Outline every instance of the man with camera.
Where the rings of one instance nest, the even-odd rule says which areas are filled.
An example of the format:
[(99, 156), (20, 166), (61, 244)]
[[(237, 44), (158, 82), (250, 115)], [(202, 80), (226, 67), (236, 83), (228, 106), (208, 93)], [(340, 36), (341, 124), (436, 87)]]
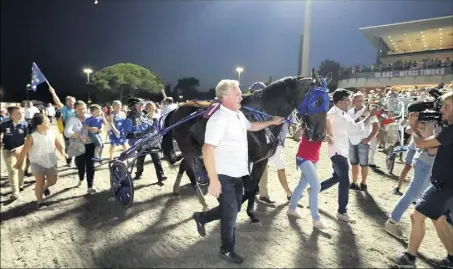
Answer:
[(397, 262), (399, 267), (409, 268), (415, 266), (415, 257), (425, 234), (425, 222), (426, 218), (430, 218), (434, 225), (438, 235), (445, 247), (448, 253), (447, 258), (439, 262), (438, 266), (446, 268), (453, 268), (453, 232), (446, 220), (446, 215), (449, 214), (453, 204), (453, 104), (453, 91), (441, 96), (442, 104), (440, 111), (443, 120), (447, 122), (447, 126), (443, 127), (440, 133), (427, 138), (423, 138), (417, 128), (419, 113), (409, 113), (409, 121), (417, 148), (425, 149), (439, 147), (434, 161), (431, 173), (431, 185), (422, 195), (418, 201), (414, 211), (411, 216), (412, 227), (408, 247), (405, 253), (401, 255)]

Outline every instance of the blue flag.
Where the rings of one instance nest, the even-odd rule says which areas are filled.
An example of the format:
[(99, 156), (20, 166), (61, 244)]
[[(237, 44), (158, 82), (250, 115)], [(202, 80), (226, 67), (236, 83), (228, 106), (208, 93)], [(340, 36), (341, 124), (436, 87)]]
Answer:
[(47, 81), (47, 80), (36, 64), (36, 63), (33, 62), (32, 67), (32, 71), (31, 86), (31, 90), (36, 91), (38, 85), (39, 85)]

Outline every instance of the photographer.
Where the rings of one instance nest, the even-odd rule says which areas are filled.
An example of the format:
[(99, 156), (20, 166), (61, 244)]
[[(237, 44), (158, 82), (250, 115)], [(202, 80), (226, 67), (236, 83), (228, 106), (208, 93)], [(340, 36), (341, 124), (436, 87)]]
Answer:
[(440, 110), (443, 120), (447, 122), (447, 126), (443, 128), (439, 134), (427, 138), (423, 138), (417, 128), (419, 114), (413, 112), (409, 114), (409, 120), (416, 146), (423, 149), (438, 147), (437, 155), (434, 161), (431, 173), (431, 185), (422, 195), (418, 201), (414, 211), (411, 215), (412, 226), (410, 238), (407, 250), (397, 261), (399, 266), (410, 267), (415, 266), (415, 256), (422, 241), (425, 234), (425, 222), (426, 218), (430, 218), (434, 225), (438, 235), (445, 247), (448, 253), (447, 258), (439, 262), (438, 266), (449, 268), (453, 267), (453, 235), (449, 226), (446, 220), (446, 216), (451, 209), (453, 202), (453, 96), (453, 91), (445, 94), (441, 97), (442, 103)]

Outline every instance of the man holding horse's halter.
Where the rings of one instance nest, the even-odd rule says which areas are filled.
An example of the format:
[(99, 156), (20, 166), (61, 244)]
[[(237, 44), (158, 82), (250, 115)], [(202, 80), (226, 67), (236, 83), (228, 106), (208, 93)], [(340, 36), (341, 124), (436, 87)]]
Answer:
[(209, 193), (219, 199), (219, 206), (206, 212), (196, 212), (193, 216), (197, 226), (198, 232), (201, 236), (205, 236), (205, 224), (214, 220), (221, 219), (221, 238), (220, 257), (224, 259), (238, 264), (243, 262), (243, 258), (234, 252), (236, 219), (242, 203), (243, 187), (243, 178), (249, 176), (247, 131), (259, 131), (272, 125), (280, 125), (285, 119), (280, 117), (273, 117), (271, 121), (257, 122), (249, 122), (240, 110), (242, 98), (239, 82), (235, 80), (221, 80), (215, 89), (217, 97), (221, 104), (219, 109), (210, 117), (206, 125), (205, 142), (202, 149), (203, 155), (203, 161), (210, 180)]

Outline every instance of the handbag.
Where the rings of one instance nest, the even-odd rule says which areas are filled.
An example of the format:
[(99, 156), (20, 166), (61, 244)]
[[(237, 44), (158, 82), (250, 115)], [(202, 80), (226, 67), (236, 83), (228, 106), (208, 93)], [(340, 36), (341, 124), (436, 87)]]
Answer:
[(81, 139), (77, 138), (70, 138), (68, 142), (67, 153), (68, 156), (71, 157), (76, 157), (81, 155), (85, 153), (85, 145)]

